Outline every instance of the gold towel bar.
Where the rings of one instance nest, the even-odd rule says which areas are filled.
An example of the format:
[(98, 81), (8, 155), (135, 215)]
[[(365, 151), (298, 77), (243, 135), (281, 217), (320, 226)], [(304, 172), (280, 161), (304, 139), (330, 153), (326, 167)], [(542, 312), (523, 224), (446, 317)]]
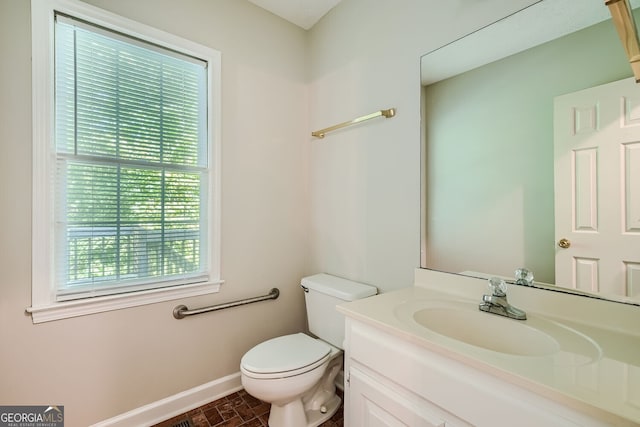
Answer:
[(631, 11), (629, 0), (605, 0), (605, 5), (608, 6), (612, 19), (622, 43), (632, 69), (637, 84), (640, 83), (640, 44), (633, 15)]
[(324, 138), (326, 133), (332, 131), (364, 121), (378, 117), (382, 116), (386, 118), (391, 118), (395, 116), (395, 108), (389, 108), (391, 109), (382, 110), (345, 122), (336, 125), (320, 130), (312, 132), (312, 136), (320, 138)]

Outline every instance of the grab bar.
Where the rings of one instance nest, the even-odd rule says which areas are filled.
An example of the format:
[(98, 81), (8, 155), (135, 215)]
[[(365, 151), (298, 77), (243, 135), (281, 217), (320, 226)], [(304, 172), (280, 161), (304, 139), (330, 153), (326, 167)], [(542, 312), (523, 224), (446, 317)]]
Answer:
[(253, 303), (278, 298), (280, 292), (278, 288), (272, 288), (269, 293), (269, 294), (261, 296), (239, 300), (196, 309), (189, 309), (184, 305), (179, 305), (174, 308), (173, 313), (174, 318), (181, 319), (187, 316), (210, 312)]

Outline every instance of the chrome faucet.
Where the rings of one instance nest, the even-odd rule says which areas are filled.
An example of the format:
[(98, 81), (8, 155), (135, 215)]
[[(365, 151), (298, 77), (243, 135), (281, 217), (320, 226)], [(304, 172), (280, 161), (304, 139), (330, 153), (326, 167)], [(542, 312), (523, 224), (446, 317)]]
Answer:
[(523, 267), (522, 267), (515, 270), (515, 284), (527, 286), (533, 286), (534, 275), (531, 271)]
[(489, 288), (491, 292), (491, 295), (483, 295), (479, 308), (482, 311), (500, 315), (519, 320), (526, 320), (526, 314), (524, 311), (512, 306), (507, 300), (507, 296), (506, 292), (507, 288), (507, 283), (502, 279), (494, 277), (489, 280)]

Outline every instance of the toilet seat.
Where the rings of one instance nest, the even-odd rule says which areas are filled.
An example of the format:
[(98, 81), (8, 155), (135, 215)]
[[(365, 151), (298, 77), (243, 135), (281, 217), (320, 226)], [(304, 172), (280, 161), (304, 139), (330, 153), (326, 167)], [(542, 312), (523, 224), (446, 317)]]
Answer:
[(248, 376), (261, 379), (282, 378), (296, 376), (312, 370), (326, 362), (330, 357), (332, 348), (326, 343), (302, 333), (273, 338), (257, 345), (250, 350), (241, 359), (241, 370)]

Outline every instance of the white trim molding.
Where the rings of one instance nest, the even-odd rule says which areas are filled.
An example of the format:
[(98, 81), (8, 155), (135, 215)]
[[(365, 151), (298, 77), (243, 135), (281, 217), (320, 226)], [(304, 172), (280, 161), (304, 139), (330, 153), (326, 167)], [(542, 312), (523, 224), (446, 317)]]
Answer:
[[(31, 0), (32, 46), (33, 183), (32, 190), (32, 284), (31, 307), (26, 308), (26, 312), (32, 314), (33, 323), (38, 323), (142, 305), (218, 292), (222, 281), (220, 276), (221, 260), (221, 201), (220, 197), (221, 179), (221, 53), (214, 49), (114, 14), (78, 0)], [(56, 248), (54, 238), (55, 222), (53, 213), (55, 189), (53, 183), (55, 164), (53, 157), (54, 111), (54, 23), (56, 11), (93, 24), (205, 60), (207, 64), (207, 89), (208, 163), (210, 167), (205, 188), (208, 218), (208, 223), (203, 231), (207, 235), (206, 255), (208, 268), (200, 283), (183, 284), (175, 286), (168, 282), (152, 289), (141, 289), (124, 293), (100, 296), (96, 294), (71, 301), (61, 298), (54, 282)]]
[(33, 305), (25, 309), (31, 315), (34, 324), (91, 314), (127, 308), (167, 301), (219, 292), (222, 281), (218, 282), (176, 286), (167, 288), (161, 288), (122, 294), (112, 295), (39, 305)]
[(92, 427), (118, 427), (147, 426), (156, 424), (199, 407), (243, 389), (241, 382), (241, 374), (238, 372), (213, 381), (149, 404), (92, 425)]

